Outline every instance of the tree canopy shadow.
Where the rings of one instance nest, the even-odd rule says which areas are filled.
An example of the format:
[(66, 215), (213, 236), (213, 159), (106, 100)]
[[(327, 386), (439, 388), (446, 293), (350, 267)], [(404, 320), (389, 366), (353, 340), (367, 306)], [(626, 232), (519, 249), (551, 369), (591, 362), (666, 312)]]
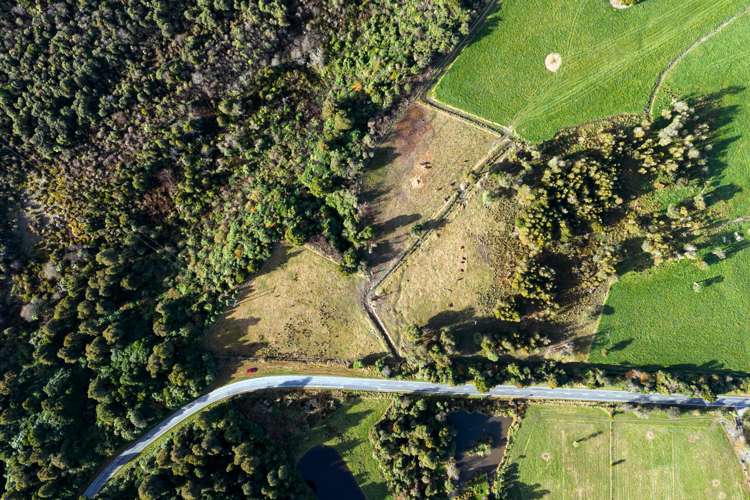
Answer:
[(543, 498), (551, 493), (550, 491), (542, 488), (541, 484), (537, 483), (533, 484), (524, 483), (520, 478), (519, 467), (517, 463), (510, 463), (506, 469), (504, 475), (504, 492), (507, 492), (507, 497), (512, 499), (527, 500), (531, 500)]

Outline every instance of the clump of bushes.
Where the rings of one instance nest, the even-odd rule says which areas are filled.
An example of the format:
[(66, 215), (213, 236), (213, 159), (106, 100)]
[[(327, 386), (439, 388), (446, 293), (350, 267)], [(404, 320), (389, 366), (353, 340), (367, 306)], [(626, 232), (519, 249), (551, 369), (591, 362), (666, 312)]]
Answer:
[(382, 418), (371, 431), (370, 438), (382, 471), (391, 492), (401, 498), (416, 499), (430, 497), (446, 497), (456, 489), (455, 478), (448, 474), (446, 464), (453, 454), (454, 449), (455, 431), (449, 423), (447, 418), (449, 409), (447, 403), (433, 399), (421, 399), (403, 398), (395, 401)]
[(300, 497), (305, 494), (303, 484), (299, 479), (290, 458), (283, 447), (278, 446), (269, 439), (264, 430), (240, 413), (235, 407), (235, 403), (229, 402), (203, 412), (192, 422), (172, 433), (156, 452), (138, 460), (128, 473), (119, 475), (109, 481), (101, 494), (102, 498), (114, 499), (137, 498), (145, 499), (168, 498), (263, 498), (278, 499)]

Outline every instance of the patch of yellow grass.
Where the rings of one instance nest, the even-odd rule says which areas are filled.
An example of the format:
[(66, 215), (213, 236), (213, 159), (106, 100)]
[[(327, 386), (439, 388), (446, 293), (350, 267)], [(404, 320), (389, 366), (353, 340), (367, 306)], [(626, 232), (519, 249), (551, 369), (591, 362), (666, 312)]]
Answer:
[(415, 224), (429, 221), (459, 188), (466, 174), (490, 152), (499, 139), (496, 135), (422, 103), (415, 103), (408, 110), (403, 118), (396, 123), (389, 139), (378, 148), (376, 156), (365, 173), (362, 198), (366, 203), (369, 222), (375, 226), (375, 246), (369, 260), (376, 273), (388, 264), (414, 240), (409, 231)]
[(242, 287), (237, 304), (228, 310), (212, 329), (206, 340), (207, 347), (221, 357), (288, 357), (292, 358), (353, 360), (368, 354), (385, 350), (359, 303), (364, 280), (360, 277), (343, 275), (336, 264), (308, 250), (280, 245), (259, 274)]

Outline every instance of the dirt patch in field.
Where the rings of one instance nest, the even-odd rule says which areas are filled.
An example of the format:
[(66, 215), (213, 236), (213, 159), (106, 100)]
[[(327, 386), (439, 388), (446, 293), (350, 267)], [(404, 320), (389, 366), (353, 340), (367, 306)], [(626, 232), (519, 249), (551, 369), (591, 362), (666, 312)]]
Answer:
[(548, 71), (555, 73), (560, 69), (562, 63), (562, 59), (560, 54), (554, 52), (547, 55), (545, 59), (545, 66)]
[(417, 104), (410, 107), (403, 118), (395, 124), (393, 135), (393, 140), (396, 150), (396, 154), (403, 157), (407, 157), (414, 154), (418, 146), (422, 141), (429, 140), (429, 135), (435, 131), (432, 126), (433, 116), (421, 105)]
[(632, 6), (623, 4), (621, 0), (610, 0), (610, 5), (614, 8), (618, 10), (623, 10), (627, 9)]

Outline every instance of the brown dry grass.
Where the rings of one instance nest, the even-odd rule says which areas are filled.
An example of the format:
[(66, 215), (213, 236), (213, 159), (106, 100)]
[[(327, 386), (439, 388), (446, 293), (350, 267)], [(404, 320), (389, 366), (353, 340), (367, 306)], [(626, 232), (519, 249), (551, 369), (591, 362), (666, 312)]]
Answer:
[(457, 191), (466, 174), (491, 151), (498, 140), (498, 136), (421, 103), (414, 103), (395, 126), (390, 138), (380, 146), (373, 161), (365, 173), (362, 197), (366, 202), (368, 219), (375, 227), (375, 245), (369, 259), (369, 263), (374, 273), (383, 272), (413, 239), (409, 231), (418, 222), (424, 223), (436, 214), (449, 197)]
[(442, 226), (431, 233), (417, 251), (377, 289), (379, 298), (376, 302), (380, 316), (395, 336), (410, 324), (425, 325), (436, 328), (450, 326), (469, 333), (493, 324), (492, 313), (497, 299), (510, 289), (510, 282), (517, 260), (518, 243), (513, 234), (516, 206), (510, 197), (504, 196), (487, 204), (483, 201), (482, 192), (487, 188), (493, 189), (488, 179), (482, 179), (483, 186), (473, 190), (466, 200), (460, 201), (463, 206), (456, 207)]
[(308, 250), (280, 245), (266, 264), (260, 274), (242, 287), (237, 305), (228, 310), (212, 329), (206, 340), (206, 346), (221, 357), (291, 357), (296, 358), (353, 360), (372, 353), (385, 351), (377, 335), (359, 304), (363, 282), (362, 277), (342, 275), (334, 263)]
[[(371, 367), (359, 369), (348, 367), (342, 364), (258, 359), (238, 359), (231, 362), (224, 362), (220, 364), (218, 373), (212, 387), (217, 388), (230, 383), (245, 379), (277, 375), (296, 375), (304, 373), (306, 375), (326, 375), (371, 378), (379, 378), (380, 374), (377, 370)], [(258, 370), (251, 373), (247, 371), (252, 368)]]

